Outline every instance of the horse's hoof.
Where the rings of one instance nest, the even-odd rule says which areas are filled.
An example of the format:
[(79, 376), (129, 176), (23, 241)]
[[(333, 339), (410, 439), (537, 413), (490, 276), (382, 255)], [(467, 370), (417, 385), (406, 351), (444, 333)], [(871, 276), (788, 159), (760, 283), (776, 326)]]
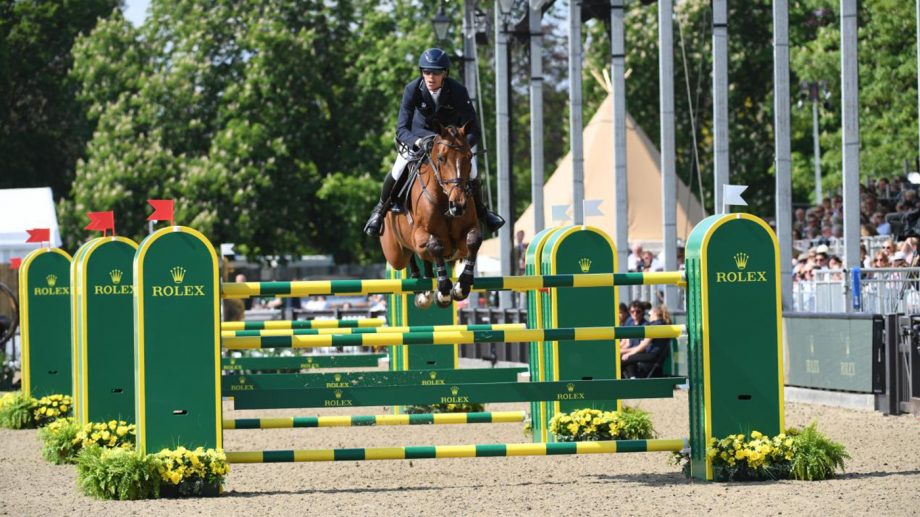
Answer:
[(450, 307), (453, 302), (453, 299), (450, 293), (445, 295), (437, 291), (436, 297), (436, 301), (438, 306), (444, 308)]
[(464, 290), (460, 282), (455, 283), (451, 291), (452, 298), (456, 301), (461, 301), (466, 299), (469, 294), (469, 290), (464, 291)]
[(415, 299), (415, 306), (420, 309), (428, 309), (432, 305), (433, 299), (432, 293), (430, 292), (425, 292), (416, 294)]

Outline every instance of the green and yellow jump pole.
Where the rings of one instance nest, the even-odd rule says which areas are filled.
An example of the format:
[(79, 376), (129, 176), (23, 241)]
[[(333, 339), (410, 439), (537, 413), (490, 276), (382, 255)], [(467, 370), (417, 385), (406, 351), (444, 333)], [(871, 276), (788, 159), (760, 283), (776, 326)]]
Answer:
[(687, 441), (683, 439), (652, 439), (648, 440), (633, 440), (578, 442), (493, 444), (483, 445), (459, 445), (369, 448), (232, 452), (226, 452), (228, 462), (233, 463), (323, 462), (346, 461), (396, 460), (500, 457), (631, 453), (636, 452), (679, 451), (686, 447)]

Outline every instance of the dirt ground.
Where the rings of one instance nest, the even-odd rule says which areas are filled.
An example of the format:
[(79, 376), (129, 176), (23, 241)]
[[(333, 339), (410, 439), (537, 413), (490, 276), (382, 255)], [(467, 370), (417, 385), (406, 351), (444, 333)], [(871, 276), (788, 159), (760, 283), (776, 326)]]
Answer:
[[(878, 413), (791, 403), (786, 404), (786, 425), (803, 425), (817, 420), (820, 430), (845, 445), (852, 457), (843, 476), (826, 482), (775, 482), (724, 484), (688, 481), (669, 461), (670, 453), (462, 459), (233, 465), (223, 496), (215, 499), (120, 502), (95, 501), (78, 493), (73, 466), (52, 466), (42, 459), (35, 431), (0, 430), (0, 514), (21, 515), (157, 514), (166, 515), (289, 515), (309, 513), (323, 515), (700, 515), (917, 515), (920, 511), (920, 419), (910, 416), (887, 417)], [(226, 450), (252, 450), (528, 442), (521, 424), (496, 424), (225, 431)], [(675, 438), (687, 435), (687, 395), (679, 390), (672, 399), (642, 401), (639, 405), (650, 412), (661, 437)], [(289, 411), (233, 411), (227, 402), (224, 417), (303, 416), (316, 413)], [(526, 404), (493, 404), (489, 410), (527, 409)], [(356, 408), (348, 414), (382, 414), (385, 408)], [(317, 414), (345, 414), (341, 409)]]

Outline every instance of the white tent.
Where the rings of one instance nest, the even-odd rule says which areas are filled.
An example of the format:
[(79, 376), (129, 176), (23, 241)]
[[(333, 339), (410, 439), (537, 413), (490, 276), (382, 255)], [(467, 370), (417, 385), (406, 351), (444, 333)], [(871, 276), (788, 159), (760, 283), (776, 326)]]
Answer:
[[(660, 154), (655, 146), (631, 117), (627, 117), (627, 168), (629, 235), (630, 244), (642, 243), (644, 247), (656, 250), (662, 249), (663, 221), (661, 187)], [(612, 96), (608, 96), (583, 130), (584, 144), (584, 190), (586, 199), (600, 199), (603, 216), (586, 218), (586, 224), (598, 227), (614, 237), (616, 224), (615, 201), (616, 190), (613, 171)], [(544, 212), (547, 226), (563, 223), (552, 219), (551, 208), (555, 205), (572, 205), (572, 157), (568, 153), (544, 186)], [(678, 238), (685, 242), (694, 225), (704, 217), (702, 205), (679, 178), (677, 184), (676, 230)], [(514, 224), (514, 233), (523, 229), (527, 243), (534, 234), (534, 210), (531, 204)], [(479, 256), (499, 257), (499, 243), (496, 237), (483, 243)]]
[(57, 247), (61, 245), (61, 239), (51, 187), (38, 188), (6, 189), (0, 191), (0, 263), (5, 264), (9, 263), (11, 258), (22, 257), (41, 245), (37, 243), (26, 243), (28, 236), (27, 229), (50, 228), (51, 246)]

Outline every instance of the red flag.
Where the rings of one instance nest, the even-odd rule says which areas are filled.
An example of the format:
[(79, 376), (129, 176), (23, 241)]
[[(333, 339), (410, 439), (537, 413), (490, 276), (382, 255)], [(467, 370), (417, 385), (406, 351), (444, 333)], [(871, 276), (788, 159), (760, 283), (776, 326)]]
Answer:
[(29, 236), (26, 242), (31, 243), (35, 242), (39, 243), (46, 242), (50, 242), (50, 229), (46, 228), (38, 228), (34, 229), (27, 229)]
[(154, 207), (154, 213), (147, 218), (148, 221), (169, 221), (172, 226), (174, 223), (174, 200), (148, 200), (149, 204)]
[(22, 259), (17, 257), (18, 258), (11, 258), (10, 261), (10, 265), (9, 269), (12, 270), (16, 270), (20, 268), (21, 262)]
[(114, 236), (114, 214), (111, 210), (106, 212), (88, 212), (87, 215), (91, 222), (83, 229), (89, 230), (102, 231), (104, 236), (107, 230), (111, 230)]

